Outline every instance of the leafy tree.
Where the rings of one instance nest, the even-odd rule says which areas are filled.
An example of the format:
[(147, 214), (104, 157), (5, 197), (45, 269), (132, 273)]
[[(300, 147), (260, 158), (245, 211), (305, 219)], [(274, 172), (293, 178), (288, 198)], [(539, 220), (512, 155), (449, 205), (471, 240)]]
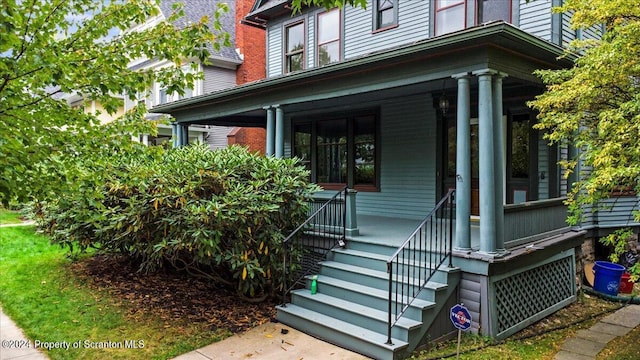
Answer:
[(293, 13), (297, 13), (301, 10), (303, 6), (321, 6), (327, 8), (327, 9), (349, 5), (356, 7), (366, 8), (367, 0), (292, 0), (292, 7)]
[[(529, 104), (539, 112), (537, 128), (547, 131), (546, 138), (552, 142), (575, 147), (579, 150), (577, 156), (562, 163), (570, 172), (575, 171), (578, 163), (583, 170), (571, 192), (569, 202), (572, 215), (569, 220), (573, 223), (579, 222), (582, 205), (595, 204), (600, 200), (609, 197), (613, 191), (626, 190), (640, 191), (640, 5), (639, 1), (617, 0), (567, 0), (562, 7), (554, 8), (555, 12), (573, 12), (572, 23), (573, 29), (590, 29), (604, 26), (605, 31), (600, 40), (575, 40), (568, 51), (578, 56), (573, 68), (558, 70), (542, 70), (537, 72), (547, 86), (547, 91)], [(640, 214), (636, 213), (636, 220), (640, 220)]]
[[(183, 14), (178, 5), (168, 21), (151, 28), (135, 32), (126, 31), (131, 24), (143, 23), (148, 18), (159, 14), (158, 0), (115, 1), (73, 0), (0, 0), (0, 179), (0, 203), (38, 199), (46, 199), (74, 186), (75, 180), (84, 171), (77, 164), (101, 160), (105, 154), (132, 151), (146, 152), (133, 142), (130, 135), (143, 132), (154, 133), (152, 124), (141, 120), (146, 109), (138, 108), (106, 127), (100, 125), (96, 117), (70, 107), (60, 99), (60, 94), (77, 92), (92, 100), (100, 101), (107, 112), (113, 113), (122, 102), (112, 94), (135, 94), (149, 88), (154, 81), (166, 84), (169, 92), (181, 93), (188, 82), (193, 81), (194, 75), (180, 69), (185, 60), (196, 59), (205, 60), (208, 56), (206, 43), (216, 43), (208, 24), (212, 21), (204, 16), (200, 22), (177, 28), (170, 23)], [(155, 59), (167, 59), (176, 65), (158, 72), (130, 70), (128, 66), (132, 60), (140, 58)], [(226, 8), (218, 8), (213, 20), (214, 27), (220, 31), (219, 15)], [(118, 29), (122, 35), (112, 38), (108, 35)]]

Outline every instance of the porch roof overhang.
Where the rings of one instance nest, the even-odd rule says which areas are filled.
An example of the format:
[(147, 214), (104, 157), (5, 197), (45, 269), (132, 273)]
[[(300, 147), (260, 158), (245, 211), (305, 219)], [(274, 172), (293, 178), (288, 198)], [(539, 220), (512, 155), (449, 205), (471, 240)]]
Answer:
[(405, 95), (409, 92), (441, 91), (440, 83), (434, 85), (433, 80), (447, 79), (453, 74), (490, 68), (506, 72), (509, 78), (541, 86), (540, 80), (533, 74), (533, 70), (544, 68), (554, 69), (572, 66), (576, 56), (565, 56), (562, 48), (521, 30), (509, 24), (499, 21), (463, 30), (446, 35), (324, 66), (270, 78), (154, 107), (153, 112), (170, 114), (178, 123), (195, 123), (236, 126), (265, 126), (265, 108), (276, 105), (287, 107), (288, 112), (293, 112), (356, 102), (367, 94), (376, 93), (376, 98)]

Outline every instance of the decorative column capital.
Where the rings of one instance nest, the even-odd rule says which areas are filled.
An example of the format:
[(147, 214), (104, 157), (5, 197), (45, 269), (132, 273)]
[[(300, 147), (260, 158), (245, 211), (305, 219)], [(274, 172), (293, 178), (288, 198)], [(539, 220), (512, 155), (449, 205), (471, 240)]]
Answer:
[(472, 73), (470, 72), (462, 72), (464, 73), (460, 73), (451, 75), (452, 78), (455, 79), (467, 79), (471, 77)]
[(484, 69), (473, 71), (472, 74), (479, 77), (488, 75), (491, 76), (495, 75), (499, 73), (497, 70), (486, 68), (488, 69)]

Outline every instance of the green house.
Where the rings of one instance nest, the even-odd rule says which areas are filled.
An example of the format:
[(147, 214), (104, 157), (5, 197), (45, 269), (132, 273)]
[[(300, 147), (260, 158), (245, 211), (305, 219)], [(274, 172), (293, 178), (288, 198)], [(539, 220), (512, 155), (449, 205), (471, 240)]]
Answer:
[[(620, 226), (637, 226), (630, 212), (640, 206), (635, 195), (620, 198), (605, 209), (591, 213), (578, 228), (566, 225), (567, 207), (562, 203), (570, 185), (557, 161), (574, 154), (575, 148), (548, 146), (541, 133), (532, 128), (537, 116), (526, 104), (545, 89), (533, 70), (572, 67), (572, 57), (561, 57), (565, 44), (578, 37), (597, 37), (602, 29), (580, 32), (569, 30), (567, 15), (550, 13), (555, 1), (370, 1), (366, 9), (346, 7), (342, 9), (307, 8), (292, 16), (288, 0), (257, 1), (243, 23), (264, 29), (267, 47), (267, 79), (158, 106), (153, 111), (172, 114), (178, 129), (193, 124), (265, 127), (268, 156), (300, 158), (310, 171), (311, 179), (326, 190), (318, 196), (328, 198), (345, 187), (345, 247), (335, 246), (319, 264), (316, 295), (307, 288), (294, 290), (277, 314), (280, 321), (334, 343), (377, 359), (401, 359), (422, 343), (453, 333), (449, 311), (456, 303), (464, 303), (472, 315), (472, 331), (502, 339), (576, 300), (584, 245)], [(407, 293), (416, 291), (410, 283), (420, 268), (432, 268), (410, 301), (401, 300)], [(403, 243), (418, 260), (404, 257)], [(430, 255), (444, 254), (434, 264)], [(424, 241), (425, 249), (415, 247)]]

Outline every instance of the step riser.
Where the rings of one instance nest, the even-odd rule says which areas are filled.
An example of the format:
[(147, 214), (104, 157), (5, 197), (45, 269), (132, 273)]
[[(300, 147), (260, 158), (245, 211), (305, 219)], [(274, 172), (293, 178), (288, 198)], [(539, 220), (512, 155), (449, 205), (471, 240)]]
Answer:
[[(363, 314), (336, 307), (310, 298), (293, 293), (292, 300), (293, 304), (309, 309), (325, 315), (329, 316), (354, 324), (379, 333), (385, 335), (387, 334), (387, 322), (368, 317)], [(412, 330), (396, 326), (392, 327), (392, 337), (408, 342), (411, 336), (417, 332), (419, 328)]]
[[(339, 251), (334, 251), (330, 259), (334, 261), (356, 266), (358, 266), (387, 273), (387, 265), (386, 261), (347, 253)], [(438, 270), (431, 281), (446, 283), (447, 279), (447, 272), (445, 271)], [(408, 270), (412, 273), (416, 266), (412, 265), (400, 264), (399, 269), (403, 272)], [(422, 266), (425, 264), (422, 261)], [(396, 267), (394, 264), (394, 271)]]
[[(318, 281), (318, 292), (321, 292), (327, 295), (364, 305), (382, 311), (388, 311), (388, 302), (387, 300), (365, 294), (351, 291), (347, 289)], [(424, 310), (411, 306), (407, 310), (405, 314), (406, 317), (417, 321), (423, 321), (424, 316), (423, 312), (429, 312), (430, 308)], [(395, 307), (395, 302), (393, 302), (393, 306)]]
[[(363, 274), (355, 272), (347, 271), (332, 267), (323, 266), (321, 269), (321, 275), (327, 276), (354, 283), (379, 289), (384, 291), (388, 291), (388, 279), (384, 279), (367, 274)], [(435, 299), (435, 289), (426, 288), (420, 293), (424, 293), (421, 298), (425, 300), (432, 301)], [(396, 286), (400, 284), (394, 278), (393, 284)], [(407, 284), (403, 283), (402, 285), (406, 293)], [(413, 291), (413, 287), (410, 287)]]
[(291, 326), (301, 331), (319, 338), (334, 344), (342, 344), (342, 346), (348, 345), (349, 348), (371, 358), (385, 360), (395, 360), (393, 351), (386, 349), (382, 346), (376, 346), (368, 342), (366, 342), (355, 336), (351, 336), (348, 334), (338, 332), (324, 324), (320, 324), (297, 316), (289, 313), (282, 309), (278, 309), (278, 320), (283, 323)]

